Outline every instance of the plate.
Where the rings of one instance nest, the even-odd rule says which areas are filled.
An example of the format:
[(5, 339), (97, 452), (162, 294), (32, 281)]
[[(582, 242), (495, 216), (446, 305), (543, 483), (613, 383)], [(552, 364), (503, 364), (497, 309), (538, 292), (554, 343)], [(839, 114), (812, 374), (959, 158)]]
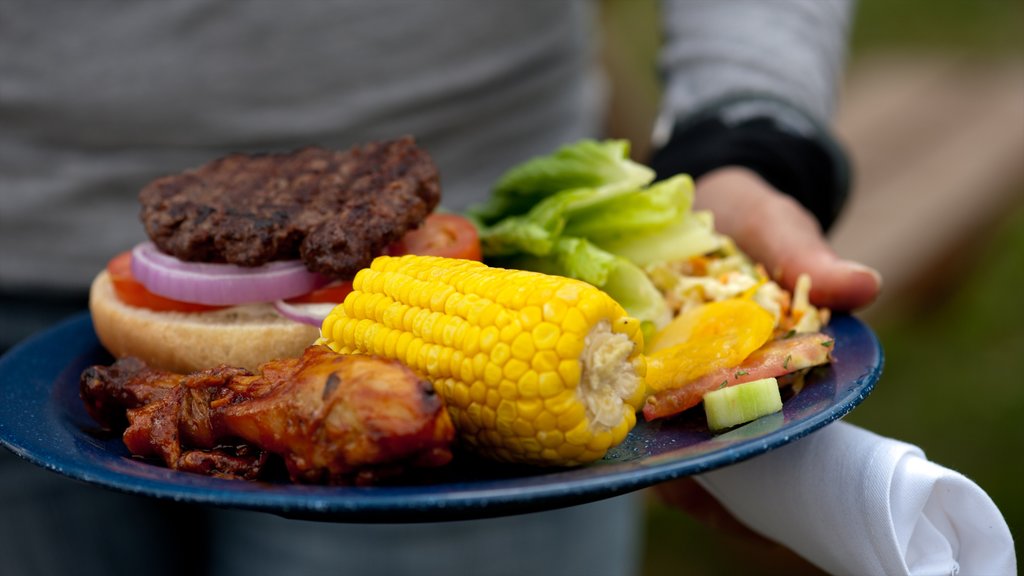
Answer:
[(83, 312), (19, 344), (0, 359), (0, 442), (19, 456), (45, 468), (76, 479), (123, 492), (188, 503), (271, 512), (282, 516), (340, 522), (421, 522), (491, 517), (565, 507), (620, 495), (672, 479), (704, 472), (762, 454), (802, 437), (845, 415), (867, 397), (882, 372), (883, 354), (875, 334), (853, 316), (835, 316), (826, 331), (835, 338), (834, 362), (811, 373), (801, 391), (784, 399), (783, 411), (718, 435), (710, 434), (700, 410), (649, 423), (641, 420), (625, 441), (596, 463), (567, 470), (499, 465), (461, 454), (431, 482), (398, 486), (366, 487), (338, 487), (261, 483), (213, 478), (171, 470), (131, 457), (118, 436), (101, 433), (87, 414), (78, 395), (79, 373), (88, 366), (113, 362), (96, 338), (88, 314)]

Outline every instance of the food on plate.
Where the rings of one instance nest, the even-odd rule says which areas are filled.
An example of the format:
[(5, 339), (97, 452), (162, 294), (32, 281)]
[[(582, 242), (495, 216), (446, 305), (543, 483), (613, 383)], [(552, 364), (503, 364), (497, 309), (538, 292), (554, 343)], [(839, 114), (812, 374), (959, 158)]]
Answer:
[(633, 426), (644, 395), (641, 323), (628, 315), (617, 302), (590, 284), (567, 278), (526, 271), (494, 268), (472, 261), (410, 255), (399, 257), (380, 257), (356, 275), (353, 292), (324, 320), (320, 342), (341, 353), (369, 353), (397, 359), (429, 378), (448, 407), (462, 443), (481, 454), (503, 461), (543, 465), (570, 465), (595, 461), (624, 439)]
[(766, 343), (772, 335), (774, 323), (770, 314), (751, 300), (734, 298), (710, 303), (692, 308), (680, 314), (665, 328), (658, 332), (646, 349), (648, 353), (648, 389), (653, 392), (680, 387), (706, 374), (734, 366)]
[(628, 159), (629, 143), (619, 140), (601, 141), (584, 140), (563, 147), (550, 155), (533, 158), (509, 170), (498, 182), (488, 202), (469, 211), (480, 225), (485, 260), (505, 267), (540, 271), (576, 278), (597, 286), (617, 300), (630, 314), (644, 322), (647, 337), (671, 320), (673, 311), (644, 268), (661, 262), (683, 260), (719, 249), (723, 239), (714, 233), (709, 213), (692, 212), (693, 182), (689, 176), (681, 175), (654, 183), (654, 170)]
[(219, 158), (196, 169), (156, 179), (140, 191), (141, 218), (150, 239), (161, 252), (187, 262), (229, 263), (250, 268), (278, 261), (300, 259), (309, 270), (332, 277), (349, 277), (408, 231), (417, 227), (439, 202), (441, 194), (438, 172), (429, 156), (408, 137), (340, 151), (309, 147), (287, 154), (233, 154)]
[(468, 220), (457, 215), (433, 213), (440, 196), (439, 175), (429, 156), (409, 137), (338, 151), (309, 147), (291, 153), (226, 156), (195, 169), (155, 180), (140, 192), (141, 216), (150, 240), (114, 257), (92, 284), (89, 303), (95, 330), (102, 344), (117, 357), (138, 356), (152, 366), (181, 373), (226, 364), (253, 369), (267, 360), (297, 356), (316, 339), (322, 317), (351, 290), (351, 276), (376, 255), (410, 250), (464, 258), (480, 257), (476, 230)]
[(475, 261), (409, 255), (400, 257), (381, 256), (356, 276), (351, 294), (324, 319), (319, 342), (339, 352), (374, 354), (399, 360), (430, 380), (448, 407), (462, 444), (485, 456), (515, 463), (567, 466), (596, 461), (621, 442), (636, 423), (635, 413), (642, 404), (647, 419), (669, 416), (699, 404), (706, 393), (753, 380), (792, 374), (828, 361), (832, 339), (820, 333), (803, 333), (771, 340), (775, 324), (771, 314), (750, 299), (731, 299), (698, 306), (676, 319), (660, 340), (664, 347), (646, 355), (639, 320), (631, 317), (611, 297), (585, 282), (542, 273), (491, 267)]
[[(830, 362), (829, 351), (818, 344), (810, 351), (808, 342), (833, 342), (820, 332), (829, 320), (829, 311), (809, 304), (810, 279), (802, 275), (792, 293), (779, 286), (728, 237), (716, 231), (711, 213), (693, 210), (694, 182), (684, 174), (655, 182), (654, 170), (630, 160), (628, 142), (582, 140), (513, 167), (500, 178), (489, 201), (470, 210), (480, 228), (485, 262), (577, 278), (601, 288), (622, 305), (628, 314), (642, 321), (647, 357), (647, 400), (644, 410), (646, 419), (667, 417), (700, 404), (703, 395), (724, 382), (727, 387), (746, 380), (728, 374), (759, 374), (778, 377), (781, 386), (796, 382), (812, 367)], [(786, 336), (812, 334), (808, 340)]]
[[(269, 359), (295, 356), (316, 339), (318, 332), (314, 326), (290, 320), (275, 311), (272, 304), (263, 303), (234, 306), (205, 311), (177, 310), (160, 311), (144, 305), (132, 304), (116, 288), (111, 273), (102, 273), (92, 282), (89, 304), (93, 325), (99, 341), (115, 357), (137, 356), (156, 367), (179, 372), (187, 372), (224, 363), (252, 368)], [(150, 303), (153, 297), (147, 292), (144, 298)], [(142, 286), (136, 280), (132, 284)]]
[(794, 379), (811, 368), (829, 363), (834, 345), (834, 339), (822, 333), (808, 332), (771, 340), (753, 352), (737, 364), (720, 368), (671, 388), (656, 392), (647, 397), (643, 407), (643, 414), (647, 420), (667, 417), (699, 405), (706, 393), (723, 387), (727, 387), (758, 379), (773, 377), (783, 384), (792, 384)]
[[(406, 402), (356, 391), (326, 417), (315, 401), (336, 397), (325, 367), (350, 357), (360, 370), (356, 383), (374, 389), (374, 362), (402, 362), (405, 376), (380, 376), (379, 388), (417, 377), (429, 382), (461, 444), (484, 456), (513, 463), (568, 466), (596, 461), (626, 438), (641, 411), (647, 420), (672, 416), (704, 402), (712, 429), (722, 429), (776, 410), (780, 386), (798, 386), (809, 369), (829, 362), (834, 341), (822, 332), (830, 314), (809, 304), (810, 280), (802, 276), (790, 294), (715, 228), (711, 214), (692, 210), (694, 185), (686, 174), (655, 183), (653, 170), (629, 160), (625, 141), (582, 141), (510, 169), (499, 181), (489, 202), (463, 216), (431, 213), (439, 195), (436, 170), (408, 138), (338, 154), (309, 148), (286, 156), (230, 156), (183, 175), (158, 180), (141, 194), (144, 221), (152, 240), (113, 260), (94, 286), (93, 316), (102, 341), (116, 356), (139, 355), (151, 368), (127, 359), (83, 377), (83, 396), (95, 417), (106, 422), (105, 402), (130, 409), (125, 441), (133, 453), (160, 457), (170, 467), (246, 477), (260, 474), (268, 452), (284, 457), (293, 480), (343, 482), (361, 456), (346, 453), (336, 469), (317, 426), (286, 427), (283, 423), (320, 414), (327, 426), (344, 421), (345, 405), (359, 415), (372, 415), (371, 398), (389, 418), (384, 429), (394, 431)], [(133, 333), (103, 310), (107, 299), (148, 322)], [(236, 333), (218, 343), (180, 328), (206, 322)], [(217, 449), (213, 428), (246, 444), (229, 452)], [(248, 315), (273, 314), (256, 335)], [(265, 345), (301, 328), (285, 348)], [(371, 426), (355, 426), (379, 442), (384, 436)], [(418, 455), (437, 465), (445, 458), (429, 450)], [(162, 370), (193, 373), (175, 388), (176, 376)], [(734, 399), (751, 400), (752, 406), (730, 407)], [(423, 416), (409, 410), (410, 426)], [(443, 427), (436, 415), (435, 440)], [(99, 298), (116, 289), (119, 298)]]
[(729, 387), (723, 387), (706, 393), (702, 399), (709, 428), (713, 431), (723, 430), (782, 410), (782, 401), (778, 382), (774, 377), (749, 381)]
[(413, 471), (443, 466), (449, 462), (454, 431), (444, 406), (430, 384), (397, 361), (361, 355), (339, 355), (322, 346), (310, 346), (301, 356), (264, 363), (257, 372), (225, 365), (185, 375), (154, 369), (135, 357), (122, 358), (110, 366), (92, 366), (81, 375), (81, 396), (92, 417), (109, 429), (124, 429), (123, 439), (131, 454), (159, 459), (169, 468), (221, 477), (252, 479), (267, 478), (282, 464), (292, 482), (372, 485)]

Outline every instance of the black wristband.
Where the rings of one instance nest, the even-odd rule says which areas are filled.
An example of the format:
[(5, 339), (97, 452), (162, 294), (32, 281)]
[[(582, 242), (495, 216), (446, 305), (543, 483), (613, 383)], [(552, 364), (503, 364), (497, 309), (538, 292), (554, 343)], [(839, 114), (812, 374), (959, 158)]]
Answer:
[(653, 153), (650, 164), (660, 180), (679, 173), (688, 173), (695, 179), (712, 170), (726, 166), (742, 166), (757, 173), (775, 188), (795, 198), (817, 218), (824, 230), (828, 230), (835, 221), (848, 195), (851, 177), (849, 163), (844, 152), (826, 131), (807, 121), (798, 127), (784, 122), (778, 116), (753, 114), (745, 117), (730, 117), (729, 108), (738, 104), (734, 102), (708, 109), (675, 126), (667, 142)]

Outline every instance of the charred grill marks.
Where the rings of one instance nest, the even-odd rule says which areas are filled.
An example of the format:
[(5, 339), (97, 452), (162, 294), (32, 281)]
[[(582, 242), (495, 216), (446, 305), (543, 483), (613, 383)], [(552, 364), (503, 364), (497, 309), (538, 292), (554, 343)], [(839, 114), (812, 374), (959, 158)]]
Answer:
[(410, 137), (370, 144), (340, 152), (311, 147), (284, 154), (228, 155), (191, 171), (154, 180), (140, 192), (141, 218), (148, 234), (160, 250), (186, 261), (224, 262), (245, 266), (257, 266), (277, 260), (301, 258), (311, 270), (333, 277), (348, 278), (406, 232), (419, 226), (440, 200), (439, 174), (430, 157)]

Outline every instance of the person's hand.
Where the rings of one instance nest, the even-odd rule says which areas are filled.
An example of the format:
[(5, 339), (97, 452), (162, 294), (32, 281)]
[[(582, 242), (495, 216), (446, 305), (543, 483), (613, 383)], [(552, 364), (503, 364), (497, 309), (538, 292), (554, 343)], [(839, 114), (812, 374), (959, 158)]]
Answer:
[(816, 219), (795, 200), (775, 189), (754, 172), (740, 167), (725, 167), (709, 172), (697, 180), (695, 207), (712, 211), (716, 229), (734, 239), (739, 247), (756, 261), (764, 264), (769, 272), (784, 288), (792, 290), (798, 276), (805, 272), (811, 277), (811, 302), (838, 311), (851, 311), (868, 305), (876, 298), (881, 286), (881, 278), (878, 272), (861, 264), (839, 258), (827, 243)]

